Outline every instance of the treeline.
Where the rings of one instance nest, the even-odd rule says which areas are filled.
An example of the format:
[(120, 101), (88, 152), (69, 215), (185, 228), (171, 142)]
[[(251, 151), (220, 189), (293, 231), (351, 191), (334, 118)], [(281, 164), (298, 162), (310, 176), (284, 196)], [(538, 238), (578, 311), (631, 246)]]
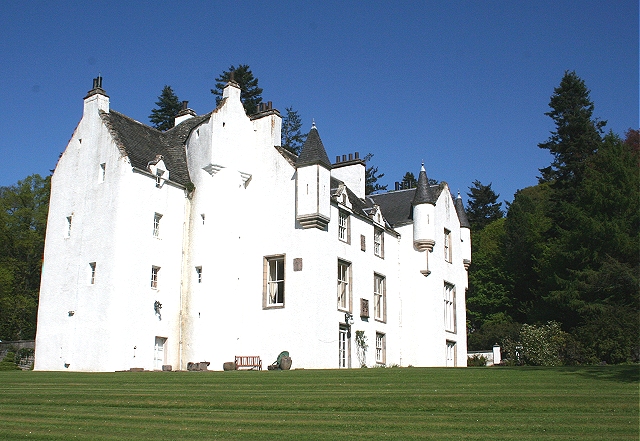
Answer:
[(510, 363), (541, 365), (638, 362), (639, 357), (640, 321), (639, 266), (640, 248), (640, 146), (638, 130), (629, 129), (623, 139), (612, 132), (604, 133), (605, 122), (593, 117), (594, 106), (585, 83), (573, 72), (567, 72), (551, 97), (549, 115), (556, 126), (549, 139), (538, 146), (553, 153), (553, 161), (549, 166), (540, 170), (539, 184), (517, 191), (504, 218), (490, 187), (476, 182), (471, 190), (468, 208), (473, 232), (473, 261), (469, 273), (469, 289), (467, 297), (468, 343), (470, 349), (484, 349), (500, 343)]
[(35, 338), (38, 299), (50, 190), (50, 177), (44, 178), (38, 175), (32, 175), (12, 186), (0, 187), (0, 340), (10, 341)]

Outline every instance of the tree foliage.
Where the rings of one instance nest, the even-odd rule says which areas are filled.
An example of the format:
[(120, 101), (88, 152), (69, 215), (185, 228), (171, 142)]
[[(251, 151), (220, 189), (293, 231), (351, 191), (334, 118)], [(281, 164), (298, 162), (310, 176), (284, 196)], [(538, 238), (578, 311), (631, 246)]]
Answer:
[(484, 185), (479, 181), (475, 180), (472, 187), (469, 187), (468, 200), (466, 210), (468, 219), (471, 225), (472, 231), (476, 232), (482, 229), (490, 223), (503, 217), (504, 213), (501, 208), (502, 202), (497, 202), (499, 195), (495, 193), (491, 187), (491, 183)]
[(38, 175), (32, 175), (12, 186), (0, 188), (0, 271), (0, 340), (15, 340), (35, 338), (37, 308), (40, 280), (50, 189), (50, 177), (44, 178)]
[(553, 119), (557, 129), (551, 132), (551, 136), (546, 142), (539, 144), (539, 148), (548, 149), (552, 154), (554, 159), (551, 165), (541, 170), (543, 181), (553, 181), (556, 186), (569, 185), (573, 182), (581, 179), (585, 161), (596, 152), (601, 142), (602, 129), (607, 123), (593, 118), (594, 105), (590, 99), (590, 93), (583, 80), (579, 78), (574, 71), (566, 71), (559, 86), (555, 88), (549, 104), (551, 110), (545, 114)]
[(158, 130), (165, 131), (174, 127), (174, 122), (175, 116), (181, 111), (181, 104), (179, 99), (170, 86), (165, 85), (156, 103), (157, 108), (152, 109), (149, 119), (153, 126)]
[[(383, 191), (387, 189), (387, 185), (382, 185), (378, 183), (378, 180), (384, 177), (384, 173), (378, 173), (378, 167), (373, 167), (375, 166), (371, 165), (365, 169), (365, 194), (369, 195), (379, 191)], [(371, 152), (364, 157), (364, 162), (368, 163), (374, 155)]]
[(299, 155), (307, 135), (307, 133), (301, 133), (302, 121), (298, 112), (291, 107), (287, 107), (285, 110), (285, 115), (282, 121), (281, 142), (281, 146), (295, 154)]
[[(638, 131), (630, 128), (624, 141), (612, 132), (602, 135), (603, 122), (593, 117), (594, 107), (584, 82), (573, 72), (566, 72), (550, 99), (550, 116), (557, 125), (548, 141), (538, 145), (554, 155), (551, 165), (543, 169), (539, 185), (517, 191), (504, 220), (487, 223), (479, 232), (474, 230), (473, 261), (469, 274), (468, 310), (469, 328), (469, 348), (494, 341), (522, 345), (519, 361), (528, 364), (617, 363), (635, 361), (640, 359), (640, 203), (640, 144)], [(532, 352), (524, 347), (533, 341), (548, 342), (552, 340), (559, 344), (550, 351), (540, 345)], [(469, 220), (477, 226), (472, 205), (469, 210)], [(474, 183), (477, 190), (482, 184)]]
[(258, 87), (258, 79), (255, 78), (249, 66), (240, 64), (236, 67), (231, 65), (229, 70), (222, 72), (216, 80), (215, 88), (210, 90), (216, 97), (216, 105), (219, 105), (223, 96), (223, 91), (226, 86), (232, 79), (239, 85), (241, 92), (240, 97), (247, 115), (257, 114), (258, 106), (262, 101), (262, 89)]

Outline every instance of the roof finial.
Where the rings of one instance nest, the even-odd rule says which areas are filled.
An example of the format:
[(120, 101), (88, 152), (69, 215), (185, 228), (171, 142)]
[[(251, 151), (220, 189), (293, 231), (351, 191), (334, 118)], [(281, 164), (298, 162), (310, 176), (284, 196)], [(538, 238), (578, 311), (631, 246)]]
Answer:
[(315, 122), (315, 119), (312, 119), (312, 129), (316, 129), (317, 130)]
[(426, 171), (424, 167), (424, 160), (422, 160), (421, 167), (421, 171)]

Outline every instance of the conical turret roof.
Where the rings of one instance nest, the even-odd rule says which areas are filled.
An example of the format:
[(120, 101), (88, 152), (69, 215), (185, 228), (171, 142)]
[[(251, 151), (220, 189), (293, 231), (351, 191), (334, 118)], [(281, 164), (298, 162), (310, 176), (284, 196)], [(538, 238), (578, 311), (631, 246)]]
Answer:
[(468, 220), (462, 199), (459, 191), (454, 203), (456, 211), (461, 227), (470, 228), (470, 224)]
[(314, 164), (320, 164), (329, 169), (331, 168), (331, 164), (319, 135), (314, 122), (305, 142), (302, 147), (301, 152), (296, 162), (296, 167)]
[(433, 196), (429, 186), (428, 181), (427, 175), (423, 163), (421, 169), (419, 176), (413, 201), (412, 200), (412, 205), (417, 205), (421, 204), (428, 203), (434, 204)]

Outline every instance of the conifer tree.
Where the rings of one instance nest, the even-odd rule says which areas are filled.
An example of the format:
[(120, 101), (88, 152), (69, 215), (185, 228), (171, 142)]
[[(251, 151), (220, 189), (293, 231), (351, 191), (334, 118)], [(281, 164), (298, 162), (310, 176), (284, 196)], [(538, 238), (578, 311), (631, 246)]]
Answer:
[(545, 143), (540, 143), (539, 147), (550, 151), (554, 158), (551, 165), (541, 170), (543, 181), (553, 181), (556, 188), (568, 187), (581, 180), (585, 161), (596, 152), (602, 140), (601, 135), (606, 122), (597, 120), (593, 118), (594, 105), (590, 99), (590, 93), (583, 80), (579, 78), (574, 71), (566, 71), (559, 86), (555, 88), (549, 104), (552, 110), (544, 114), (553, 118), (557, 129), (551, 133), (551, 137)]
[[(384, 173), (378, 173), (378, 168), (371, 165), (365, 171), (365, 194), (367, 195), (372, 194), (378, 191), (382, 191), (387, 189), (387, 185), (382, 185), (377, 182), (380, 178), (384, 177)], [(367, 163), (374, 156), (371, 152), (364, 157), (364, 162)]]
[(158, 130), (165, 131), (174, 127), (174, 119), (175, 117), (181, 109), (181, 104), (179, 99), (170, 86), (165, 85), (160, 96), (158, 97), (158, 101), (154, 104), (158, 107), (153, 109), (149, 119), (153, 126)]
[(258, 106), (262, 101), (262, 89), (258, 87), (258, 80), (253, 74), (248, 65), (240, 65), (237, 67), (231, 65), (228, 71), (223, 71), (216, 80), (215, 88), (210, 90), (216, 97), (216, 105), (219, 105), (222, 99), (223, 91), (227, 84), (232, 78), (240, 86), (241, 94), (241, 100), (247, 115), (257, 114)]
[(303, 144), (306, 138), (307, 134), (302, 134), (300, 130), (302, 126), (302, 121), (297, 111), (296, 111), (291, 107), (287, 107), (285, 110), (285, 115), (282, 121), (281, 142), (281, 146), (295, 154), (299, 155)]
[(492, 222), (503, 217), (504, 213), (501, 209), (502, 202), (496, 202), (500, 194), (496, 194), (491, 187), (491, 183), (487, 185), (483, 185), (480, 181), (475, 180), (472, 187), (469, 187), (470, 192), (467, 194), (469, 198), (466, 209), (467, 216), (473, 231), (479, 231), (487, 225)]

